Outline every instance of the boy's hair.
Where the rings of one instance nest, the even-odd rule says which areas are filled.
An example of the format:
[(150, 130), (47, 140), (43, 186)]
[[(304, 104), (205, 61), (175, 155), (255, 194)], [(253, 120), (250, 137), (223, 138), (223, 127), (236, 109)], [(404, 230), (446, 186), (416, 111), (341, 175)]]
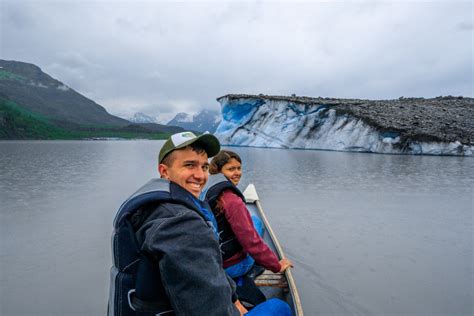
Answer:
[(195, 152), (198, 154), (206, 153), (206, 150), (200, 146), (198, 144), (193, 143), (183, 148), (176, 149), (170, 152), (162, 159), (161, 163), (169, 167), (171, 167), (175, 159), (175, 155), (173, 155), (174, 152), (178, 150), (182, 150), (185, 149), (190, 148)]

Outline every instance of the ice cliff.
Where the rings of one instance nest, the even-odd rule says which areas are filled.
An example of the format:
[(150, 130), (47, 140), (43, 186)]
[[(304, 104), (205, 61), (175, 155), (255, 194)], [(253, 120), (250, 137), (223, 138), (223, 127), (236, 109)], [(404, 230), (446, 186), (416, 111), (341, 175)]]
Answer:
[(232, 94), (218, 98), (222, 109), (222, 120), (215, 133), (223, 145), (287, 148), (335, 150), (382, 153), (472, 156), (474, 151), (474, 99), (461, 97), (441, 97), (429, 99), (419, 98), (401, 98), (397, 100), (368, 100), (273, 96), (263, 95), (238, 95)]

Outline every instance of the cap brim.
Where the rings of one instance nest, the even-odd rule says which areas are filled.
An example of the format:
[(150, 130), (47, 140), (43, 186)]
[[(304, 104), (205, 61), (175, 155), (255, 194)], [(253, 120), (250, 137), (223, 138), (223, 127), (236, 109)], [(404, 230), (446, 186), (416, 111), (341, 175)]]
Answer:
[(220, 145), (219, 141), (214, 135), (210, 134), (203, 134), (193, 139), (183, 143), (178, 146), (176, 146), (176, 149), (181, 148), (183, 148), (189, 145), (194, 144), (198, 145), (203, 148), (206, 152), (209, 158), (215, 156), (220, 150)]

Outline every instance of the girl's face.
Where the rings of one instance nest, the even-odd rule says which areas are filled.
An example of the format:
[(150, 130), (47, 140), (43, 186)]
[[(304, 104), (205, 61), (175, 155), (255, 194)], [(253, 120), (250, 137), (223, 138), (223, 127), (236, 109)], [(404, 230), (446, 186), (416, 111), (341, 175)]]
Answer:
[(240, 180), (242, 174), (241, 171), (241, 163), (236, 160), (237, 159), (231, 158), (222, 168), (221, 172), (235, 185), (237, 186)]

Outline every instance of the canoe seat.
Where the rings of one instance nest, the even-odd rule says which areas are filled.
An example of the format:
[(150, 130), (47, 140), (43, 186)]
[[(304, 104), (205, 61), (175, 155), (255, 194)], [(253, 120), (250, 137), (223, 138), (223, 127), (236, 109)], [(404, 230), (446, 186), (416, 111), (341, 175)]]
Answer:
[(255, 279), (255, 284), (260, 287), (274, 287), (286, 289), (288, 288), (288, 284), (285, 277), (284, 273), (274, 273), (268, 270), (265, 270), (264, 272)]

